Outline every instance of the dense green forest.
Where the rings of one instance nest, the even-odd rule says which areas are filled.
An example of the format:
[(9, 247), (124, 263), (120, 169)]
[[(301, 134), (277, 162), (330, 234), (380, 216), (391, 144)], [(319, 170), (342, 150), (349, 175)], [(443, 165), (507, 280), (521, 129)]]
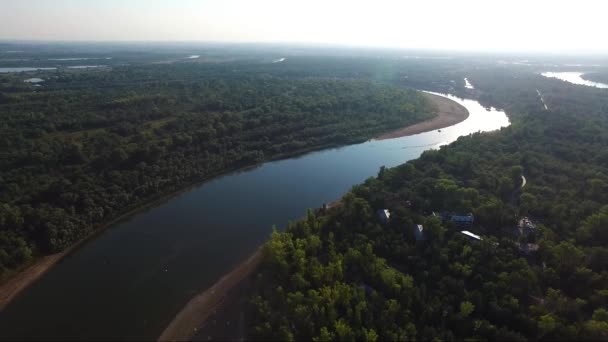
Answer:
[[(398, 128), (432, 117), (434, 110), (425, 98), (413, 90), (363, 79), (301, 77), (297, 63), (287, 69), (264, 63), (239, 62), (220, 64), (188, 63), (177, 64), (116, 66), (82, 71), (63, 69), (26, 74), (0, 74), (0, 255), (0, 276), (36, 256), (63, 250), (101, 225), (150, 200), (226, 171), (305, 151), (363, 141), (388, 130)], [(44, 78), (39, 86), (22, 81), (33, 76)]]
[[(325, 211), (311, 211), (306, 218), (273, 235), (264, 250), (264, 258), (251, 299), (249, 337), (260, 339), (370, 340), (441, 339), (449, 340), (608, 339), (608, 147), (608, 98), (606, 90), (577, 86), (540, 76), (545, 64), (558, 62), (532, 59), (526, 64), (486, 56), (404, 57), (396, 53), (380, 58), (372, 51), (357, 55), (319, 52), (288, 56), (285, 62), (273, 64), (276, 55), (248, 50), (201, 53), (201, 60), (185, 62), (186, 48), (150, 54), (136, 49), (103, 62), (103, 67), (84, 70), (67, 69), (83, 61), (56, 60), (67, 53), (46, 46), (43, 55), (23, 53), (28, 62), (0, 58), (2, 67), (23, 66), (54, 67), (58, 70), (21, 74), (0, 74), (0, 277), (36, 256), (60, 251), (131, 209), (186, 186), (230, 170), (315, 149), (358, 142), (388, 130), (430, 118), (434, 109), (411, 88), (447, 92), (507, 110), (513, 125), (496, 133), (471, 135), (396, 168), (384, 169), (348, 193), (339, 205)], [(458, 232), (463, 229), (433, 216), (432, 212), (474, 213), (476, 223), (467, 229), (482, 236), (482, 241), (471, 241)], [(538, 228), (524, 236), (516, 228), (519, 217), (529, 216)], [(384, 207), (392, 212), (389, 224), (381, 224), (375, 212)], [(427, 241), (415, 241), (413, 226), (423, 224)], [(103, 57), (108, 50), (87, 50), (87, 58)], [(39, 85), (22, 82), (31, 76), (45, 79)], [(522, 174), (527, 178), (527, 187), (520, 189)], [(464, 76), (476, 88), (465, 89)], [(549, 110), (545, 109), (538, 93), (542, 93)]]
[[(354, 188), (342, 200), (342, 204), (323, 212), (309, 212), (307, 218), (290, 225), (284, 233), (274, 232), (264, 250), (264, 261), (251, 300), (250, 338), (258, 339), (301, 340), (495, 340), (546, 340), (561, 339), (604, 340), (608, 338), (608, 98), (605, 90), (569, 85), (562, 81), (544, 78), (528, 68), (480, 66), (466, 71), (476, 90), (465, 90), (462, 84), (448, 81), (461, 72), (455, 69), (442, 75), (443, 84), (432, 76), (397, 81), (430, 89), (447, 89), (476, 98), (486, 105), (506, 108), (514, 124), (498, 132), (461, 137), (454, 143), (435, 151), (427, 151), (418, 159), (392, 169), (381, 168), (377, 176)], [(469, 230), (482, 236), (481, 242), (468, 239), (458, 232), (464, 229), (431, 214), (434, 212), (474, 213), (475, 223)], [(524, 236), (517, 231), (518, 217), (529, 216), (537, 228)], [(375, 212), (383, 207), (391, 210), (391, 219), (387, 225), (382, 225)], [(427, 241), (416, 241), (413, 228), (418, 224), (423, 225)], [(542, 91), (550, 110), (544, 110), (536, 90)], [(526, 188), (520, 189), (522, 174), (527, 178)]]
[(581, 76), (583, 79), (591, 81), (596, 82), (607, 84), (608, 84), (608, 73), (604, 72), (593, 72), (589, 73), (586, 73)]

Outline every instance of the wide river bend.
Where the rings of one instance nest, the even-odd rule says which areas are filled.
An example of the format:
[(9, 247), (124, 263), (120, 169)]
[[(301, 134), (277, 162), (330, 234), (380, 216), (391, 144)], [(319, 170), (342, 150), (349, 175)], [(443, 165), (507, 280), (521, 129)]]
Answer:
[(0, 339), (121, 339), (154, 340), (190, 298), (210, 286), (252, 252), (270, 236), (272, 224), (282, 228), (290, 221), (304, 216), (306, 209), (320, 207), (323, 203), (338, 199), (353, 186), (376, 174), (380, 166), (392, 167), (418, 157), (423, 151), (456, 141), (458, 137), (480, 131), (491, 131), (510, 125), (504, 112), (494, 109), (485, 109), (478, 102), (445, 95), (467, 108), (471, 114), (466, 120), (448, 128), (390, 140), (372, 140), (364, 143), (310, 153), (300, 157), (266, 163), (254, 169), (222, 176), (188, 190), (158, 206), (136, 215), (114, 226), (69, 255), (16, 298), (0, 315)]

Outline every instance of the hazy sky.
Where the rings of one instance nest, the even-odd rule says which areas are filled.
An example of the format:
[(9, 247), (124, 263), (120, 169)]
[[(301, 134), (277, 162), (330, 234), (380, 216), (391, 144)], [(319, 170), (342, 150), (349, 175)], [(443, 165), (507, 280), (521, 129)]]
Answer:
[(473, 50), (512, 50), (565, 51), (608, 51), (608, 30), (605, 20), (608, 7), (603, 0), (577, 0), (573, 1), (551, 0), (376, 0), (368, 1), (346, 0), (172, 0), (168, 1), (152, 0), (0, 0), (0, 39), (147, 41), (175, 41), (281, 42), (322, 43), (362, 46), (379, 46)]

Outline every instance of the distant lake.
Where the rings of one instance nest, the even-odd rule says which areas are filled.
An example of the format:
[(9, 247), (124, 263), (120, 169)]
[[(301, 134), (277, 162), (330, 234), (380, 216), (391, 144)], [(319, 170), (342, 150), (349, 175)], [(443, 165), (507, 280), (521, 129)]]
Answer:
[(44, 82), (44, 79), (38, 78), (31, 78), (24, 80), (24, 82), (31, 83), (37, 83)]
[(582, 72), (545, 72), (541, 75), (550, 78), (556, 78), (573, 84), (589, 86), (599, 88), (608, 88), (608, 84), (600, 83), (586, 80), (581, 77), (586, 73)]
[(355, 185), (376, 174), (381, 166), (393, 167), (420, 156), (422, 152), (455, 141), (458, 137), (476, 132), (496, 130), (511, 124), (503, 111), (483, 108), (477, 101), (448, 97), (468, 108), (470, 115), (465, 121), (453, 126), (407, 137), (368, 142), (310, 153), (299, 157), (265, 163), (257, 168), (228, 174), (192, 188), (156, 207), (136, 215), (110, 228), (68, 256), (15, 299), (0, 315), (0, 340), (29, 339), (151, 340), (156, 338), (190, 298), (210, 286), (239, 263), (269, 237), (272, 225), (283, 228), (291, 221), (303, 217), (308, 208), (319, 208), (323, 203), (338, 199)]
[(41, 68), (33, 67), (10, 67), (6, 68), (0, 68), (0, 73), (10, 73), (27, 72), (45, 70), (56, 70), (56, 68), (52, 67), (39, 67)]

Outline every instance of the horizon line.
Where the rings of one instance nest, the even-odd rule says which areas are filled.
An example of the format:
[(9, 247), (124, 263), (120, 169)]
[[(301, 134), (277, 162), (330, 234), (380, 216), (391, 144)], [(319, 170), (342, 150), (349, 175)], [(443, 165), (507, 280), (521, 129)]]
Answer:
[(527, 49), (519, 49), (467, 48), (459, 49), (451, 48), (388, 46), (357, 44), (326, 42), (276, 41), (241, 41), (211, 40), (192, 40), (188, 39), (180, 40), (170, 40), (166, 39), (152, 40), (121, 40), (99, 39), (45, 39), (23, 38), (0, 38), (0, 44), (7, 43), (41, 43), (50, 44), (55, 43), (59, 44), (63, 43), (72, 44), (177, 44), (233, 45), (256, 45), (293, 46), (312, 48), (318, 47), (340, 49), (379, 50), (406, 51), (433, 52), (438, 52), (488, 54), (525, 54), (540, 55), (563, 56), (587, 56), (608, 57), (608, 49), (604, 50), (583, 50)]

